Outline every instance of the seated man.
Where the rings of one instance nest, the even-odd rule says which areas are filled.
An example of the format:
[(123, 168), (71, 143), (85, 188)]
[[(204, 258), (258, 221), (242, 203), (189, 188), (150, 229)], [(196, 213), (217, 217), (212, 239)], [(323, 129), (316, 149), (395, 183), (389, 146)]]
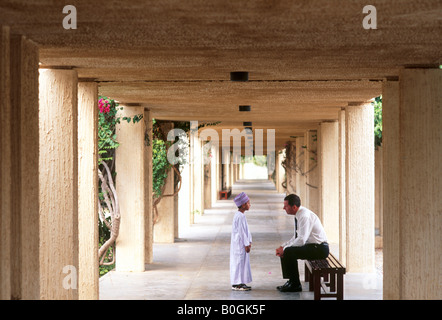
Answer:
[(280, 257), (283, 276), (284, 279), (290, 279), (283, 285), (276, 288), (282, 292), (298, 292), (303, 290), (299, 278), (298, 263), (298, 259), (314, 260), (317, 259), (325, 259), (329, 253), (329, 249), (326, 234), (322, 225), (317, 215), (308, 209), (301, 206), (300, 198), (294, 194), (290, 194), (284, 198), (284, 209), (287, 214), (295, 216), (295, 234), (291, 239), (276, 249), (276, 255)]

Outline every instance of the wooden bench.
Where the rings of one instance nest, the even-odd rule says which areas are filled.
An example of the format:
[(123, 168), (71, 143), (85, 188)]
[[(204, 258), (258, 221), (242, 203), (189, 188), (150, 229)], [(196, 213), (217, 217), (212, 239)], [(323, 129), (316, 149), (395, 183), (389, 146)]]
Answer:
[[(337, 300), (343, 300), (344, 294), (344, 287), (343, 280), (346, 270), (340, 261), (330, 253), (326, 259), (316, 260), (305, 260), (305, 282), (309, 282), (309, 291), (314, 291), (314, 299), (319, 300), (324, 297), (336, 297)], [(321, 290), (321, 286), (324, 291), (324, 294)], [(323, 281), (320, 281), (322, 277)]]
[(231, 189), (225, 189), (227, 190), (222, 190), (219, 192), (220, 200), (224, 199), (226, 200), (230, 197), (231, 193)]

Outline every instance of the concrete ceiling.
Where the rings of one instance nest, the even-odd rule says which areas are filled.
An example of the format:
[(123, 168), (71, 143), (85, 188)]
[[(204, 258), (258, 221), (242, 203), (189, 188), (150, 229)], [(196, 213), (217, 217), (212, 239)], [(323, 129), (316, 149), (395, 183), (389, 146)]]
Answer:
[[(286, 0), (236, 1), (220, 0), (127, 0), (121, 1), (99, 0), (64, 1), (46, 0), (0, 0), (0, 24), (11, 26), (11, 32), (25, 35), (40, 45), (40, 61), (43, 66), (76, 68), (80, 78), (92, 78), (100, 83), (100, 93), (124, 103), (143, 103), (159, 119), (177, 120), (222, 121), (219, 126), (242, 128), (242, 121), (253, 121), (253, 128), (275, 128), (279, 147), (290, 137), (309, 128), (316, 128), (319, 122), (337, 119), (338, 111), (350, 102), (366, 101), (381, 94), (382, 80), (397, 77), (402, 67), (436, 66), (442, 63), (442, 0), (365, 1), (319, 0), (302, 1)], [(63, 17), (62, 9), (67, 3), (77, 8), (77, 30), (65, 30), (62, 25)], [(377, 29), (365, 30), (362, 25), (365, 15), (362, 10), (369, 3), (377, 8)], [(230, 71), (249, 71), (249, 83), (230, 82)], [(245, 113), (238, 111), (238, 105), (252, 105), (252, 111)]]

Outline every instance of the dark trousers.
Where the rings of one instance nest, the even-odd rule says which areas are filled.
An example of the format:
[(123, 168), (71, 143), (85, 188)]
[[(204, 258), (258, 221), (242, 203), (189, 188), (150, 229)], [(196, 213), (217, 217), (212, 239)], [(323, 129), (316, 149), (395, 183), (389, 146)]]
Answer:
[(284, 254), (281, 260), (282, 273), (284, 279), (288, 279), (296, 286), (300, 285), (298, 265), (298, 259), (307, 260), (324, 259), (328, 256), (329, 252), (329, 247), (327, 243), (320, 244), (306, 244), (300, 247), (288, 247), (284, 250)]

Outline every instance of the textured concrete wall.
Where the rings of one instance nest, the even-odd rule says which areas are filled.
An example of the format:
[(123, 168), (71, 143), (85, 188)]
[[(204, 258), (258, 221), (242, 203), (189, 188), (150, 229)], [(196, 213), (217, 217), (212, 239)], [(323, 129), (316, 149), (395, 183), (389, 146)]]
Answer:
[(79, 243), (79, 276), (78, 280), (79, 292), (79, 299), (98, 299), (99, 288), (98, 277), (99, 279), (98, 256), (98, 187), (98, 142), (97, 138), (98, 130), (98, 109), (97, 105), (98, 97), (98, 87), (96, 82), (80, 82), (78, 85), (78, 193), (78, 221)]
[(317, 130), (309, 130), (305, 136), (306, 147), (305, 156), (305, 163), (306, 185), (306, 200), (304, 201), (304, 205), (317, 214), (320, 215), (320, 205), (321, 207), (319, 190), (320, 186), (320, 159), (318, 156), (318, 137)]
[(400, 249), (400, 299), (442, 299), (442, 270), (441, 266), (442, 260), (442, 178), (441, 156), (442, 152), (442, 132), (440, 128), (442, 121), (442, 69), (403, 69), (400, 74), (400, 110), (399, 114), (400, 150), (399, 156), (400, 172), (400, 195), (399, 199), (400, 225), (399, 229)]
[(399, 193), (400, 169), (399, 163), (400, 137), (399, 115), (400, 110), (399, 95), (399, 81), (385, 81), (383, 88), (383, 164), (384, 168), (383, 181), (384, 186), (383, 203), (383, 208), (385, 213), (383, 217), (384, 232), (383, 243), (383, 264), (384, 268), (383, 273), (383, 299), (400, 299), (400, 293), (399, 289), (400, 283), (400, 240), (399, 236), (400, 218)]
[(325, 122), (320, 124), (320, 127), (318, 131), (319, 147), (318, 149), (319, 153), (318, 155), (320, 168), (319, 172), (320, 178), (320, 185), (321, 209), (319, 214), (326, 232), (329, 243), (339, 243), (339, 171), (338, 138), (338, 122)]
[(298, 162), (297, 143), (295, 142), (288, 142), (287, 145), (286, 162), (285, 160), (286, 172), (286, 194), (290, 194), (294, 193), (299, 195), (299, 190), (301, 175), (298, 168), (299, 164)]
[[(176, 221), (175, 216), (175, 210), (174, 197), (170, 196), (163, 196), (160, 202), (157, 206), (158, 212), (158, 217), (156, 222), (154, 225), (154, 242), (165, 243), (173, 243), (175, 236), (175, 225)], [(167, 173), (163, 195), (172, 195), (174, 192), (174, 170), (170, 169)], [(167, 133), (173, 128), (173, 123), (163, 124), (163, 131)]]
[[(78, 270), (78, 180), (77, 97), (77, 73), (72, 70), (60, 70), (40, 69), (40, 110), (39, 114), (40, 128), (40, 161), (39, 165), (40, 183), (40, 247), (41, 299), (78, 299), (78, 286), (75, 282)], [(73, 281), (67, 281), (70, 277)]]
[(38, 255), (39, 249), (38, 245), (39, 233), (39, 186), (38, 165), (39, 157), (38, 98), (39, 94), (38, 87), (38, 66), (39, 56), (36, 44), (21, 36), (11, 34), (11, 66), (11, 126), (12, 186), (11, 245), (11, 272), (12, 280), (11, 295), (13, 299), (37, 299), (39, 295), (39, 270)]
[(374, 157), (373, 108), (371, 103), (350, 105), (346, 109), (346, 220), (347, 270), (350, 272), (374, 272), (374, 266)]
[(301, 174), (301, 172), (305, 172), (305, 156), (306, 152), (304, 147), (305, 143), (305, 137), (296, 137), (296, 162), (298, 167), (296, 175), (296, 193), (301, 199), (301, 205), (307, 205), (306, 198), (306, 179), (305, 175)]
[(152, 197), (153, 192), (152, 177), (152, 132), (152, 115), (150, 111), (145, 109), (144, 111), (145, 131), (144, 151), (145, 153), (145, 168), (144, 166), (145, 174), (145, 181), (144, 185), (145, 189), (145, 263), (153, 263), (153, 215), (152, 206), (153, 202)]
[[(116, 242), (116, 271), (136, 271), (141, 272), (145, 270), (145, 162), (144, 141), (145, 127), (144, 120), (137, 123), (122, 121), (117, 127), (117, 138), (120, 144), (116, 152), (116, 189), (119, 197), (121, 218), (119, 235)], [(144, 114), (144, 107), (121, 105), (123, 108), (120, 115), (133, 118), (135, 115)]]
[(10, 89), (10, 39), (9, 28), (0, 26), (0, 151), (0, 244), (0, 300), (5, 300), (10, 299), (11, 295), (11, 232), (10, 228), (11, 220), (11, 202), (12, 198), (11, 183), (12, 178), (11, 173), (12, 160), (11, 155), (11, 124), (10, 120), (11, 114)]
[(339, 117), (338, 140), (339, 164), (338, 162), (339, 170), (339, 259), (345, 266), (347, 262), (346, 229), (346, 168), (345, 163), (346, 159), (345, 126), (346, 128), (345, 119), (345, 110), (344, 108), (338, 112)]

